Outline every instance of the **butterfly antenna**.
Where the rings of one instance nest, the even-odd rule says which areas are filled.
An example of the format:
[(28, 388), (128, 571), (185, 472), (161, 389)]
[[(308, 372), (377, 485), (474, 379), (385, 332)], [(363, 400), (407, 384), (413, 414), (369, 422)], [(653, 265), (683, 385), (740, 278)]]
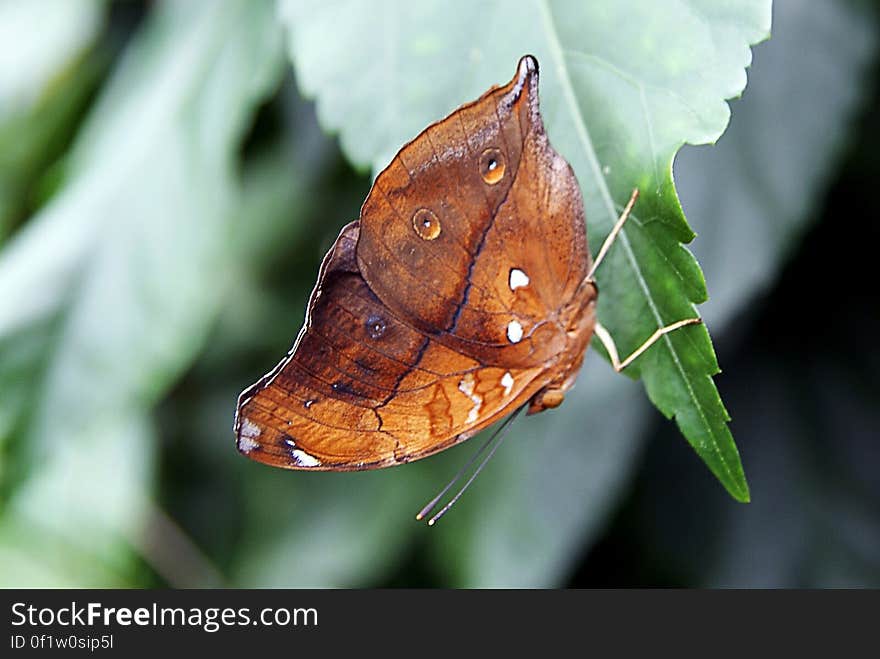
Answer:
[(437, 504), (453, 485), (460, 480), (463, 475), (492, 442), (503, 427), (502, 425), (498, 430), (489, 437), (463, 466), (443, 489), (417, 513), (416, 519), (421, 520), (435, 508)]
[(434, 509), (445, 494), (457, 483), (473, 464), (486, 450), (490, 445), (494, 444), (489, 452), (460, 490), (443, 508), (427, 522), (430, 527), (445, 514), (463, 494), (490, 460), (501, 444), (506, 434), (513, 421), (527, 405), (523, 405), (507, 418), (483, 444), (456, 474), (453, 478), (416, 516), (416, 520), (421, 520)]
[(620, 216), (609, 234), (604, 241), (596, 258), (587, 276), (588, 279), (592, 279), (594, 274), (605, 257), (608, 251), (622, 229), (624, 224), (629, 217), (639, 195), (639, 189), (634, 189), (629, 200)]

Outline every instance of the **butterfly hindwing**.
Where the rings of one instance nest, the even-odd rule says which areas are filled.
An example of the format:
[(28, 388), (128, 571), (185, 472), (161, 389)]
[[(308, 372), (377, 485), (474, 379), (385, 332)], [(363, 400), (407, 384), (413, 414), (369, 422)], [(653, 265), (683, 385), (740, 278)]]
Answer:
[(358, 223), (352, 223), (344, 229), (322, 266), (319, 282), (312, 294), (305, 326), (291, 352), (274, 370), (241, 395), (236, 424), (239, 450), (255, 460), (293, 469), (348, 470), (384, 467), (430, 455), (466, 438), (505, 415), (510, 405), (524, 404), (543, 384), (537, 379), (544, 369), (504, 369), (482, 366), (479, 362), (453, 351), (394, 316), (370, 290), (359, 273), (353, 255), (358, 236)]

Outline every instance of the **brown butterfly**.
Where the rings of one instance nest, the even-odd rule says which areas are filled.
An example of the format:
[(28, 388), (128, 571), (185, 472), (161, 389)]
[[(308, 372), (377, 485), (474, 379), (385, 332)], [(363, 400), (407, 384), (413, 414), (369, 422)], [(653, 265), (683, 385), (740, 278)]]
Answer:
[(700, 320), (692, 318), (660, 329), (633, 354), (621, 361), (608, 332), (596, 322), (597, 288), (592, 275), (635, 203), (635, 192), (593, 264), (588, 248), (581, 191), (571, 166), (549, 145), (538, 106), (538, 63), (532, 55), (521, 58), (514, 78), (504, 87), (495, 87), (428, 128), (403, 147), (373, 185), (357, 220), (345, 226), (322, 263), (303, 326), (289, 354), (269, 373), (240, 395), (234, 426), (239, 451), (253, 460), (288, 469), (343, 471), (389, 467), (423, 458), (455, 445), (525, 405), (530, 415), (559, 405), (576, 378), (593, 331), (605, 344), (615, 369), (621, 370), (666, 332)]

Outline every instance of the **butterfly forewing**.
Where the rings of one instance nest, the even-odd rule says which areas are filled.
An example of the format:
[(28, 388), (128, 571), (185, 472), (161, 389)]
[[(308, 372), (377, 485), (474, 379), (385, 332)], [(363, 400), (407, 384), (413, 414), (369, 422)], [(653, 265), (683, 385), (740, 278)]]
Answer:
[[(487, 187), (478, 171), (481, 155), (488, 149), (498, 150), (497, 168), (504, 157), (507, 169), (516, 171), (521, 147), (519, 110), (522, 104), (511, 106), (499, 117), (497, 109), (503, 98), (512, 96), (515, 86), (514, 81), (503, 88), (492, 90), (476, 101), (428, 128), (401, 150), (377, 179), (361, 210), (362, 234), (357, 254), (361, 272), (370, 286), (388, 307), (417, 327), (433, 334), (451, 330), (455, 325), (458, 307), (470, 288), (467, 275), (480, 251), (482, 241), (498, 207), (506, 196), (512, 181), (512, 177)], [(506, 126), (511, 125), (517, 136), (511, 153), (504, 155)], [(474, 115), (483, 117), (480, 131), (475, 125)], [(491, 292), (485, 291), (484, 298), (491, 302)]]

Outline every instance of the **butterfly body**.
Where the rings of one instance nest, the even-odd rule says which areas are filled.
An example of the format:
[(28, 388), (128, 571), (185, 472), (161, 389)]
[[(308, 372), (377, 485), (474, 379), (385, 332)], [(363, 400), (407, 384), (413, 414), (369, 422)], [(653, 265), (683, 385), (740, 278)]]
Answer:
[(289, 354), (269, 373), (240, 395), (235, 423), (238, 450), (252, 459), (284, 468), (341, 471), (387, 467), (425, 457), (464, 440), (526, 404), (530, 414), (559, 405), (576, 377), (594, 329), (597, 289), (591, 277), (581, 193), (571, 167), (549, 144), (537, 106), (538, 62), (528, 55), (520, 60), (515, 78), (432, 125), (404, 147), (377, 178), (357, 220), (346, 226), (323, 261), (302, 330)]

